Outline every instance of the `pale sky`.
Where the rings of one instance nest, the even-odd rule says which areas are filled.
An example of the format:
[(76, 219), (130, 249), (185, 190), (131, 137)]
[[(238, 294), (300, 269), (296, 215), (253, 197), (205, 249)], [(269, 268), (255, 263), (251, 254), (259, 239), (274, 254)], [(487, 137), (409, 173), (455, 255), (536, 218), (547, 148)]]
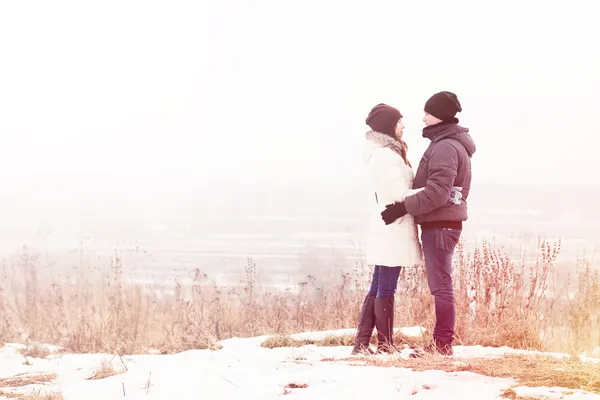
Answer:
[(474, 182), (600, 182), (598, 165), (594, 161), (600, 142), (597, 120), (600, 110), (600, 29), (592, 1), (545, 2), (419, 1), (288, 1), (278, 0), (172, 1), (2, 1), (0, 4), (0, 187), (8, 192), (63, 181), (73, 185), (96, 180), (100, 188), (135, 176), (149, 180), (173, 176), (196, 181), (227, 176), (245, 180), (341, 179), (349, 182), (362, 177), (361, 155), (366, 114), (378, 102), (390, 103), (404, 113), (410, 160), (416, 165), (428, 142), (421, 137), (423, 106), (428, 97), (441, 90), (455, 91), (463, 105), (460, 122), (469, 128), (478, 148), (473, 160)]

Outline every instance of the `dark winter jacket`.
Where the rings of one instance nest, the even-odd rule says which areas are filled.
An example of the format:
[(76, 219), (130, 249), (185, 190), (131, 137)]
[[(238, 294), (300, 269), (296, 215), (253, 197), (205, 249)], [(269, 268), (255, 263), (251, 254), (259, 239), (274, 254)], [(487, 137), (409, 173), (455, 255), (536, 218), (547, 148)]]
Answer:
[[(424, 188), (424, 190), (406, 198), (405, 205), (409, 214), (414, 216), (415, 222), (419, 224), (451, 221), (456, 222), (466, 221), (468, 217), (467, 204), (471, 183), (471, 158), (476, 149), (475, 143), (469, 134), (468, 128), (461, 127), (456, 123), (441, 123), (426, 127), (423, 131), (423, 136), (431, 141), (421, 160), (416, 173), (413, 185), (414, 189)], [(462, 187), (462, 198), (459, 204), (454, 204), (449, 201), (452, 187)]]

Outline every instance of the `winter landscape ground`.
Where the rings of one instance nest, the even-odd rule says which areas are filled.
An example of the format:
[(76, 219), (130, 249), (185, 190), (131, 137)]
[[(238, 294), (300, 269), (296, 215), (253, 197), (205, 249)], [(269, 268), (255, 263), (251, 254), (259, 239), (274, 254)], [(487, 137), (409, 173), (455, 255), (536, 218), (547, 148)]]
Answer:
[(80, 264), (70, 268), (70, 273), (59, 277), (42, 262), (44, 258), (28, 249), (3, 262), (0, 302), (1, 328), (0, 398), (47, 399), (105, 399), (130, 398), (181, 399), (202, 397), (227, 398), (233, 396), (262, 399), (290, 396), (297, 398), (340, 398), (378, 394), (427, 399), (469, 398), (488, 399), (600, 399), (600, 279), (597, 271), (582, 258), (570, 274), (556, 274), (555, 267), (561, 243), (539, 240), (535, 249), (521, 259), (512, 259), (499, 246), (486, 242), (470, 253), (460, 244), (455, 260), (455, 281), (457, 308), (456, 354), (451, 360), (433, 357), (409, 359), (411, 349), (424, 344), (433, 325), (433, 304), (422, 268), (401, 275), (394, 326), (399, 330), (396, 342), (405, 345), (403, 352), (392, 356), (350, 357), (353, 330), (370, 275), (369, 267), (359, 265), (323, 281), (311, 275), (288, 290), (272, 291), (262, 287), (254, 260), (248, 259), (239, 286), (218, 287), (208, 276), (197, 269), (188, 281), (133, 283), (125, 278), (122, 256), (114, 254), (109, 265)]
[[(600, 311), (600, 279), (594, 252), (600, 242), (594, 232), (597, 209), (591, 205), (575, 207), (578, 198), (589, 198), (587, 192), (565, 192), (560, 208), (549, 193), (502, 188), (480, 194), (455, 258), (454, 275), (457, 306), (456, 356), (451, 359), (406, 357), (412, 348), (426, 343), (433, 327), (433, 304), (422, 268), (404, 272), (399, 279), (395, 324), (400, 333), (396, 341), (408, 346), (400, 355), (350, 358), (353, 333), (372, 270), (362, 262), (360, 231), (364, 218), (360, 199), (343, 192), (325, 202), (322, 195), (305, 196), (291, 214), (232, 204), (216, 207), (210, 218), (198, 219), (191, 205), (161, 214), (157, 205), (138, 212), (152, 217), (144, 220), (133, 212), (98, 215), (40, 210), (23, 226), (25, 213), (5, 214), (0, 285), (0, 398), (47, 399), (97, 399), (128, 398), (184, 399), (204, 396), (258, 398), (339, 398), (387, 394), (401, 398), (444, 399), (459, 398), (496, 399), (595, 399), (600, 392)], [(43, 214), (50, 230), (27, 237)], [(273, 204), (283, 204), (288, 192), (282, 189), (280, 196), (272, 195)], [(519, 193), (520, 203), (502, 193)], [(340, 196), (350, 199), (342, 210)]]
[[(31, 354), (23, 345), (7, 344), (1, 351), (0, 374), (13, 376), (0, 378), (0, 386), (13, 386), (2, 391), (4, 398), (45, 399), (168, 399), (217, 398), (274, 399), (283, 396), (292, 399), (368, 398), (375, 397), (427, 399), (582, 399), (587, 400), (600, 399), (597, 382), (600, 359), (574, 358), (564, 354), (519, 351), (506, 347), (459, 346), (453, 359), (432, 357), (416, 361), (409, 359), (410, 350), (391, 356), (349, 357), (350, 347), (345, 343), (352, 335), (352, 330), (309, 332), (289, 336), (286, 340), (264, 336), (244, 339), (232, 338), (216, 343), (216, 349), (193, 350), (171, 355), (147, 355), (123, 356), (108, 354), (61, 354), (60, 349), (37, 345), (38, 354)], [(397, 336), (410, 340), (419, 340), (423, 327), (398, 329)], [(14, 393), (38, 393), (26, 397)], [(268, 348), (275, 344), (282, 347)]]

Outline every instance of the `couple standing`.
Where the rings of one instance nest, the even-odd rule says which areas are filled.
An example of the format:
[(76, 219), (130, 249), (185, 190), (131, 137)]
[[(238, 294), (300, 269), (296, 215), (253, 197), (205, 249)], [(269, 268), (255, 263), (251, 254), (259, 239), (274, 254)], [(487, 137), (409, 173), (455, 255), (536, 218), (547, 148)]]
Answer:
[[(401, 269), (419, 266), (424, 259), (430, 293), (434, 296), (436, 321), (432, 341), (424, 348), (426, 352), (447, 355), (453, 355), (452, 346), (455, 322), (455, 309), (452, 279), (452, 257), (462, 231), (462, 223), (467, 220), (467, 203), (471, 182), (471, 157), (477, 148), (467, 129), (459, 125), (455, 114), (463, 110), (455, 93), (443, 91), (432, 96), (425, 104), (423, 137), (429, 139), (430, 143), (422, 158), (415, 175), (406, 155), (408, 147), (403, 139), (403, 117), (399, 110), (385, 104), (379, 104), (372, 109), (365, 122), (371, 129), (366, 134), (366, 145), (364, 160), (374, 193), (372, 200), (372, 213), (366, 245), (367, 263), (374, 266), (371, 287), (362, 305), (353, 353), (374, 354), (368, 343), (375, 328), (378, 334), (377, 352), (393, 352), (394, 298)], [(421, 226), (421, 242), (419, 242), (416, 223)]]

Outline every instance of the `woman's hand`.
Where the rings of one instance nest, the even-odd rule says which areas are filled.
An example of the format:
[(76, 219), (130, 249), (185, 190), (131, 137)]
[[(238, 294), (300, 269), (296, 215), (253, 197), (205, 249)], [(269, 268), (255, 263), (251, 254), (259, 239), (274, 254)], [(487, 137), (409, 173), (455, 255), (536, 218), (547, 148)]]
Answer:
[(388, 225), (394, 222), (398, 219), (406, 215), (407, 211), (404, 202), (394, 202), (396, 203), (386, 205), (386, 209), (380, 213), (386, 225)]

